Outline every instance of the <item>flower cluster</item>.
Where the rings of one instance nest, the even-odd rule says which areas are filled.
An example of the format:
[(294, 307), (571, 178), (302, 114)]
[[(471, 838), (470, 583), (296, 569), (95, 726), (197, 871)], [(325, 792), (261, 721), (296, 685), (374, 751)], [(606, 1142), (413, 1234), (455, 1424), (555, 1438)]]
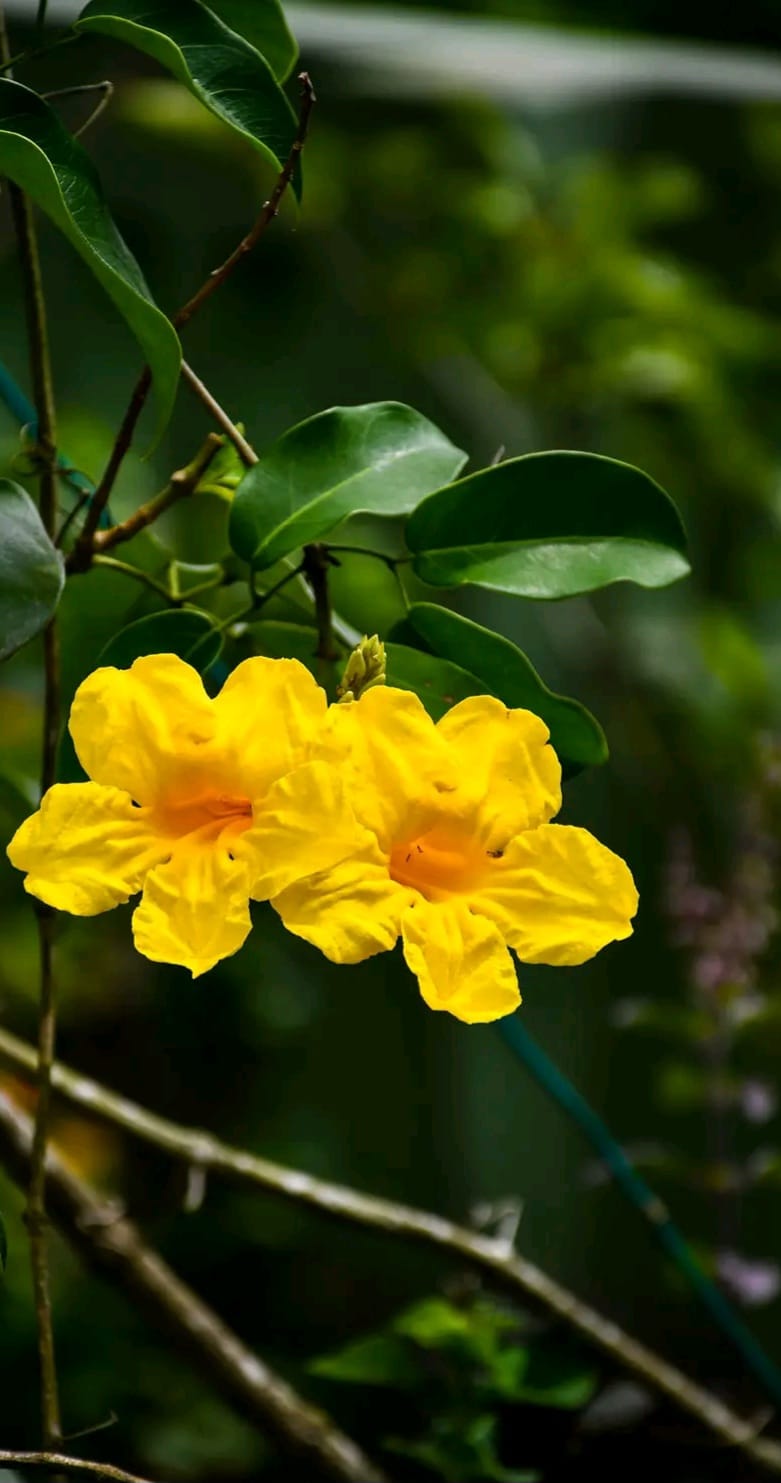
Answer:
[(54, 785), (7, 849), (30, 892), (57, 909), (92, 916), (142, 893), (133, 917), (134, 945), (146, 957), (204, 973), (241, 946), (251, 929), (249, 900), (270, 901), (290, 931), (310, 941), (335, 963), (355, 963), (393, 947), (398, 939), (427, 1004), (469, 1022), (494, 1021), (521, 1002), (509, 946), (524, 963), (579, 964), (630, 932), (638, 896), (625, 863), (583, 829), (550, 823), (561, 807), (560, 766), (541, 720), (484, 695), (456, 704), (436, 726), (414, 694), (378, 684), (348, 704), (331, 705), (308, 671), (295, 660), (252, 658), (237, 666), (216, 698), (209, 698), (196, 671), (174, 655), (140, 657), (129, 669), (99, 668), (80, 686), (71, 709), (70, 732), (89, 782)]

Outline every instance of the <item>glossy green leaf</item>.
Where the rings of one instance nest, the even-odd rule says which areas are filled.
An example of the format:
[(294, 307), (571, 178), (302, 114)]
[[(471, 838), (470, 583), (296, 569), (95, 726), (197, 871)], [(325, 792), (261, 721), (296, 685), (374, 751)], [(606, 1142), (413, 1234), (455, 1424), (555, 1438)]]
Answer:
[(405, 534), (417, 574), (430, 585), (450, 587), (467, 582), (507, 593), (541, 599), (555, 599), (590, 591), (624, 579), (649, 588), (666, 585), (689, 572), (684, 528), (672, 500), (649, 476), (627, 464), (592, 454), (576, 452), (549, 452), (518, 457), (474, 474), (431, 495), (412, 514)]
[(110, 640), (99, 656), (100, 666), (129, 667), (137, 657), (159, 653), (175, 654), (203, 673), (212, 666), (222, 650), (223, 638), (209, 614), (193, 608), (180, 608), (153, 614), (142, 618), (125, 627)]
[(154, 304), (140, 269), (118, 231), (106, 205), (96, 170), (83, 148), (64, 127), (54, 111), (34, 92), (9, 78), (0, 78), (0, 176), (6, 176), (25, 190), (72, 244), (119, 310), (137, 340), (152, 371), (158, 410), (158, 432), (163, 428), (170, 415), (176, 391), (181, 355), (178, 338), (169, 320)]
[(77, 30), (107, 34), (151, 56), (180, 82), (213, 114), (245, 137), (278, 172), (288, 155), (297, 127), (296, 117), (267, 60), (250, 43), (227, 26), (199, 0), (90, 0), (75, 24)]
[(336, 407), (315, 416), (287, 431), (244, 476), (231, 508), (230, 539), (236, 554), (263, 569), (302, 545), (321, 540), (348, 517), (362, 512), (391, 517), (410, 513), (431, 491), (460, 472), (466, 457), (431, 422), (412, 409), (394, 401), (354, 407)]
[[(509, 707), (527, 709), (540, 716), (550, 730), (552, 744), (569, 772), (606, 762), (608, 754), (607, 742), (598, 721), (579, 702), (554, 693), (544, 683), (525, 654), (509, 640), (464, 617), (436, 604), (418, 603), (412, 605), (403, 624), (392, 630), (391, 636), (421, 641), (439, 662), (446, 661), (453, 669), (457, 660), (458, 676), (454, 675), (450, 683), (463, 689), (454, 698), (461, 699), (465, 694), (486, 693), (494, 695)], [(431, 682), (435, 692), (444, 679), (440, 671), (432, 669)], [(405, 685), (416, 690), (425, 699), (417, 685)], [(464, 689), (465, 681), (469, 681), (472, 689)], [(425, 670), (420, 668), (420, 678), (425, 677)], [(402, 683), (395, 677), (391, 683)]]
[(2, 479), (0, 483), (0, 659), (6, 658), (44, 628), (56, 609), (64, 582), (64, 563), (62, 555), (54, 546), (41, 521), (37, 508), (28, 493), (10, 480)]
[(209, 8), (227, 26), (246, 40), (264, 57), (275, 77), (282, 83), (290, 75), (298, 55), (298, 46), (288, 26), (281, 6), (277, 0), (209, 0)]

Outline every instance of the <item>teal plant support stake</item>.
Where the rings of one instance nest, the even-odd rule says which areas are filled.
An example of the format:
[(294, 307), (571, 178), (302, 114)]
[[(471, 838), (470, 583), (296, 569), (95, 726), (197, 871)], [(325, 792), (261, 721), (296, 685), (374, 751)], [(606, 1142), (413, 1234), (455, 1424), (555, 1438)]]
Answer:
[(672, 1220), (664, 1203), (637, 1173), (623, 1149), (591, 1106), (530, 1034), (516, 1014), (502, 1020), (497, 1027), (502, 1038), (533, 1078), (572, 1120), (603, 1161), (619, 1188), (652, 1228), (656, 1238), (688, 1283), (690, 1287), (776, 1406), (781, 1405), (781, 1373), (718, 1287), (705, 1273), (690, 1246)]
[[(37, 437), (37, 415), (34, 407), (4, 364), (0, 360), (0, 400), (6, 407), (20, 427), (29, 427), (32, 439)], [(79, 499), (89, 499), (94, 492), (94, 484), (63, 455), (59, 454), (57, 458), (57, 468), (59, 473)], [(114, 522), (108, 512), (104, 510), (101, 520), (101, 525), (107, 528)]]

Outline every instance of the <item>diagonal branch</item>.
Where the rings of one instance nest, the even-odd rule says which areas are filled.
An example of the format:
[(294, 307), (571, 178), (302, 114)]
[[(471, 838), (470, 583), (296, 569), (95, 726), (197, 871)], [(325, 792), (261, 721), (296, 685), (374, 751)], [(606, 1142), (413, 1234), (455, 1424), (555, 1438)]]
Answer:
[(150, 1482), (113, 1465), (74, 1457), (62, 1453), (44, 1452), (15, 1451), (0, 1449), (0, 1466), (17, 1467), (32, 1467), (49, 1469), (56, 1468), (58, 1472), (85, 1473), (117, 1483), (148, 1483)]
[[(46, 1161), (46, 1189), (52, 1218), (90, 1267), (104, 1275), (141, 1308), (154, 1325), (165, 1330), (193, 1365), (233, 1409), (264, 1433), (273, 1435), (281, 1448), (308, 1459), (317, 1474), (346, 1483), (386, 1483), (385, 1476), (347, 1435), (341, 1432), (322, 1410), (310, 1406), (293, 1388), (254, 1354), (192, 1290), (179, 1278), (113, 1202), (98, 1198), (90, 1186), (70, 1173), (51, 1150)], [(16, 1183), (25, 1182), (30, 1159), (32, 1122), (8, 1097), (0, 1093), (0, 1162)]]
[[(768, 1470), (781, 1475), (781, 1443), (757, 1436), (754, 1424), (743, 1419), (711, 1393), (586, 1304), (502, 1241), (465, 1229), (445, 1218), (326, 1181), (227, 1145), (206, 1132), (182, 1128), (57, 1062), (53, 1068), (52, 1085), (69, 1102), (204, 1172), (213, 1171), (232, 1180), (271, 1191), (333, 1217), (438, 1249), (464, 1262), (510, 1292), (536, 1304), (571, 1327), (585, 1342), (619, 1367), (629, 1371), (730, 1446), (738, 1447)], [(31, 1073), (36, 1061), (33, 1048), (0, 1027), (0, 1061), (23, 1073)]]
[[(237, 265), (256, 245), (278, 214), (283, 197), (293, 178), (306, 140), (315, 94), (309, 74), (303, 71), (298, 78), (301, 90), (298, 126), (290, 151), (271, 193), (251, 229), (221, 266), (212, 272), (199, 289), (175, 314), (172, 322), (177, 329), (182, 328), (232, 273)], [(152, 382), (150, 368), (146, 366), (138, 379), (102, 478), (92, 498), (86, 519), (78, 541), (68, 559), (68, 569), (76, 572), (86, 570), (90, 563), (94, 538), (104, 509), (125, 456), (131, 445), (138, 420), (144, 407)]]

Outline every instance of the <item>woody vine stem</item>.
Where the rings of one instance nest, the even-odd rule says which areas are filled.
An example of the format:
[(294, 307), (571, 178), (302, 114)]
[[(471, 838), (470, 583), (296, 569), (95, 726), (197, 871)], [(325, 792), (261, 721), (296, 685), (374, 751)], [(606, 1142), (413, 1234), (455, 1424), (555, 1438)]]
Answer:
[[(30, 1249), (40, 1371), (42, 1434), (44, 1447), (53, 1448), (62, 1438), (50, 1292), (45, 1187), (45, 1165), (51, 1098), (51, 1071), (55, 1052), (56, 1030), (55, 981), (53, 971), (53, 941), (55, 913), (41, 902), (36, 909), (40, 959), (37, 1074), (38, 1094), (30, 1168), (26, 1217)], [(41, 463), (40, 484), (40, 515), (47, 534), (54, 540), (57, 514), (56, 419), (46, 312), (32, 202), (18, 187), (9, 183), (9, 197), (22, 270), (31, 373), (37, 417), (37, 441)], [(45, 681), (41, 773), (41, 792), (45, 792), (55, 780), (57, 742), (60, 722), (60, 657), (57, 625), (54, 617), (43, 632)], [(3, 8), (0, 0), (0, 60), (6, 68), (11, 56)], [(38, 23), (42, 27), (46, 5), (41, 3)]]

